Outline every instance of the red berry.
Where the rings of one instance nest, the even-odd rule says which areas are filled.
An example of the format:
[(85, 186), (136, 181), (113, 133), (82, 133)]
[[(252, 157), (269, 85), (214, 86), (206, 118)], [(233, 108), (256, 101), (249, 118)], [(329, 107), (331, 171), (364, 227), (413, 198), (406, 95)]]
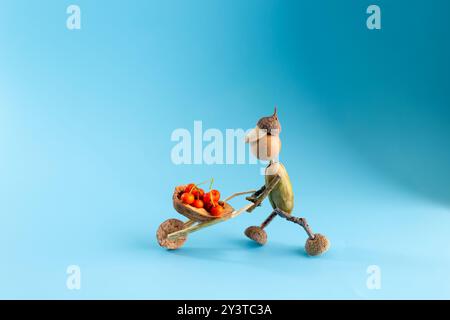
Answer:
[(205, 205), (208, 204), (210, 204), (212, 202), (212, 198), (210, 192), (206, 192), (208, 193), (205, 193), (203, 197), (203, 202), (204, 200)]
[(215, 205), (217, 206), (212, 207), (210, 211), (210, 214), (213, 216), (218, 217), (222, 215), (224, 210), (225, 209), (221, 206), (219, 205)]
[(204, 199), (204, 207), (209, 213), (210, 211), (213, 207), (218, 206), (218, 203), (216, 202), (211, 201), (207, 202)]
[(219, 201), (220, 197), (220, 192), (217, 190), (211, 190), (210, 192), (212, 196), (212, 199), (215, 201)]
[(193, 206), (197, 208), (203, 208), (204, 206), (204, 204), (202, 200), (198, 199), (194, 201), (192, 205)]
[(194, 190), (193, 189), (192, 194), (196, 197), (194, 198), (198, 199), (202, 200), (204, 194), (204, 190), (200, 188), (198, 188)]
[(182, 194), (181, 199), (183, 203), (188, 204), (192, 204), (195, 200), (195, 196), (190, 193), (186, 193), (186, 192)]
[(184, 192), (188, 193), (192, 193), (196, 188), (195, 184), (191, 183), (192, 184), (188, 184), (185, 189)]
[(205, 193), (203, 197), (203, 201), (206, 203), (213, 202), (218, 202), (220, 198), (220, 194), (219, 191), (215, 190), (211, 190), (210, 192)]

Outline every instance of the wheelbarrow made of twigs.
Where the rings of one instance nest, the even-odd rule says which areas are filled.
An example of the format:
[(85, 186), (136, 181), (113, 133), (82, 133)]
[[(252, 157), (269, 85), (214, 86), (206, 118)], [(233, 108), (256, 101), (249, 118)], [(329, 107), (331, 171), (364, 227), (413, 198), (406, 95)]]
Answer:
[(237, 210), (232, 207), (228, 202), (230, 200), (238, 196), (255, 193), (255, 190), (235, 193), (224, 200), (218, 203), (224, 207), (223, 214), (219, 217), (212, 216), (203, 208), (197, 208), (185, 204), (181, 201), (180, 196), (186, 186), (179, 186), (175, 188), (173, 195), (173, 204), (176, 211), (189, 219), (185, 222), (175, 219), (168, 219), (160, 225), (157, 231), (157, 239), (161, 247), (173, 250), (181, 247), (186, 241), (189, 234), (210, 226), (223, 222), (236, 217), (248, 210), (256, 204), (250, 203)]

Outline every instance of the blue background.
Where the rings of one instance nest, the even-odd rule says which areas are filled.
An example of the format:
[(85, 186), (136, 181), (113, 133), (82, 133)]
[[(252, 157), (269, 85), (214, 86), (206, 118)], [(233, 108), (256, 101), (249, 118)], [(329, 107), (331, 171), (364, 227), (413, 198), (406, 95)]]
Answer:
[[(450, 125), (449, 2), (444, 0), (424, 1), (373, 1), (382, 9), (382, 30), (370, 31), (366, 27), (368, 1), (278, 1), (261, 0), (196, 1), (76, 1), (82, 12), (82, 30), (71, 31), (66, 28), (66, 9), (73, 1), (48, 1), (0, 0), (0, 298), (166, 298), (343, 299), (450, 298), (450, 169)], [(245, 227), (261, 223), (271, 210), (268, 203), (252, 213), (191, 235), (184, 248), (171, 253), (160, 248), (155, 239), (156, 228), (164, 219), (180, 217), (173, 210), (170, 197), (174, 185), (216, 177), (216, 187), (226, 194), (259, 187), (263, 181), (256, 165), (174, 165), (170, 159), (172, 131), (182, 127), (192, 131), (194, 119), (203, 121), (204, 128), (252, 128), (260, 117), (271, 113), (275, 104), (279, 105), (283, 146), (280, 158), (290, 173), (296, 197), (295, 215), (307, 217), (314, 231), (326, 234), (332, 242), (332, 249), (320, 258), (308, 258), (304, 252), (305, 234), (295, 226), (276, 219), (268, 229), (269, 244), (257, 248), (242, 235)], [(71, 264), (80, 265), (82, 289), (76, 292), (66, 289), (66, 267)], [(381, 290), (369, 290), (366, 285), (368, 265), (381, 267)], [(235, 208), (244, 205), (243, 200), (235, 200)]]

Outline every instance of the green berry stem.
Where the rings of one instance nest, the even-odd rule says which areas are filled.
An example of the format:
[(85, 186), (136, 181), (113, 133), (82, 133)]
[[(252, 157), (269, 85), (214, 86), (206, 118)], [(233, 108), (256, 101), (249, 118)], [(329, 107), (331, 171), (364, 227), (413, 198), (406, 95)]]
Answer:
[(209, 187), (209, 191), (213, 190), (212, 189), (212, 186), (214, 182), (214, 178), (211, 178), (211, 181)]
[(206, 183), (210, 181), (211, 180), (207, 180), (202, 182), (194, 185), (196, 186), (197, 187)]

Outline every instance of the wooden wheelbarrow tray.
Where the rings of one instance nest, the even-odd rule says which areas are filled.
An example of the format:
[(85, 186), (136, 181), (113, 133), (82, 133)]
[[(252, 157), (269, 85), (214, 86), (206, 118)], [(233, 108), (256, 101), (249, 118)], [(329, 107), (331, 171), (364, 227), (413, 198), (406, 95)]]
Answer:
[(234, 218), (253, 207), (255, 203), (250, 203), (240, 209), (236, 210), (230, 205), (229, 206), (228, 201), (238, 196), (255, 193), (255, 190), (235, 193), (224, 200), (219, 202), (224, 208), (223, 214), (219, 217), (211, 216), (204, 208), (196, 208), (192, 206), (184, 204), (180, 199), (180, 196), (186, 186), (179, 186), (175, 188), (173, 195), (173, 204), (176, 211), (189, 219), (187, 222), (183, 222), (177, 219), (171, 219), (167, 220), (160, 225), (157, 231), (157, 239), (160, 246), (169, 249), (178, 249), (184, 244), (187, 239), (188, 234), (230, 219)]

